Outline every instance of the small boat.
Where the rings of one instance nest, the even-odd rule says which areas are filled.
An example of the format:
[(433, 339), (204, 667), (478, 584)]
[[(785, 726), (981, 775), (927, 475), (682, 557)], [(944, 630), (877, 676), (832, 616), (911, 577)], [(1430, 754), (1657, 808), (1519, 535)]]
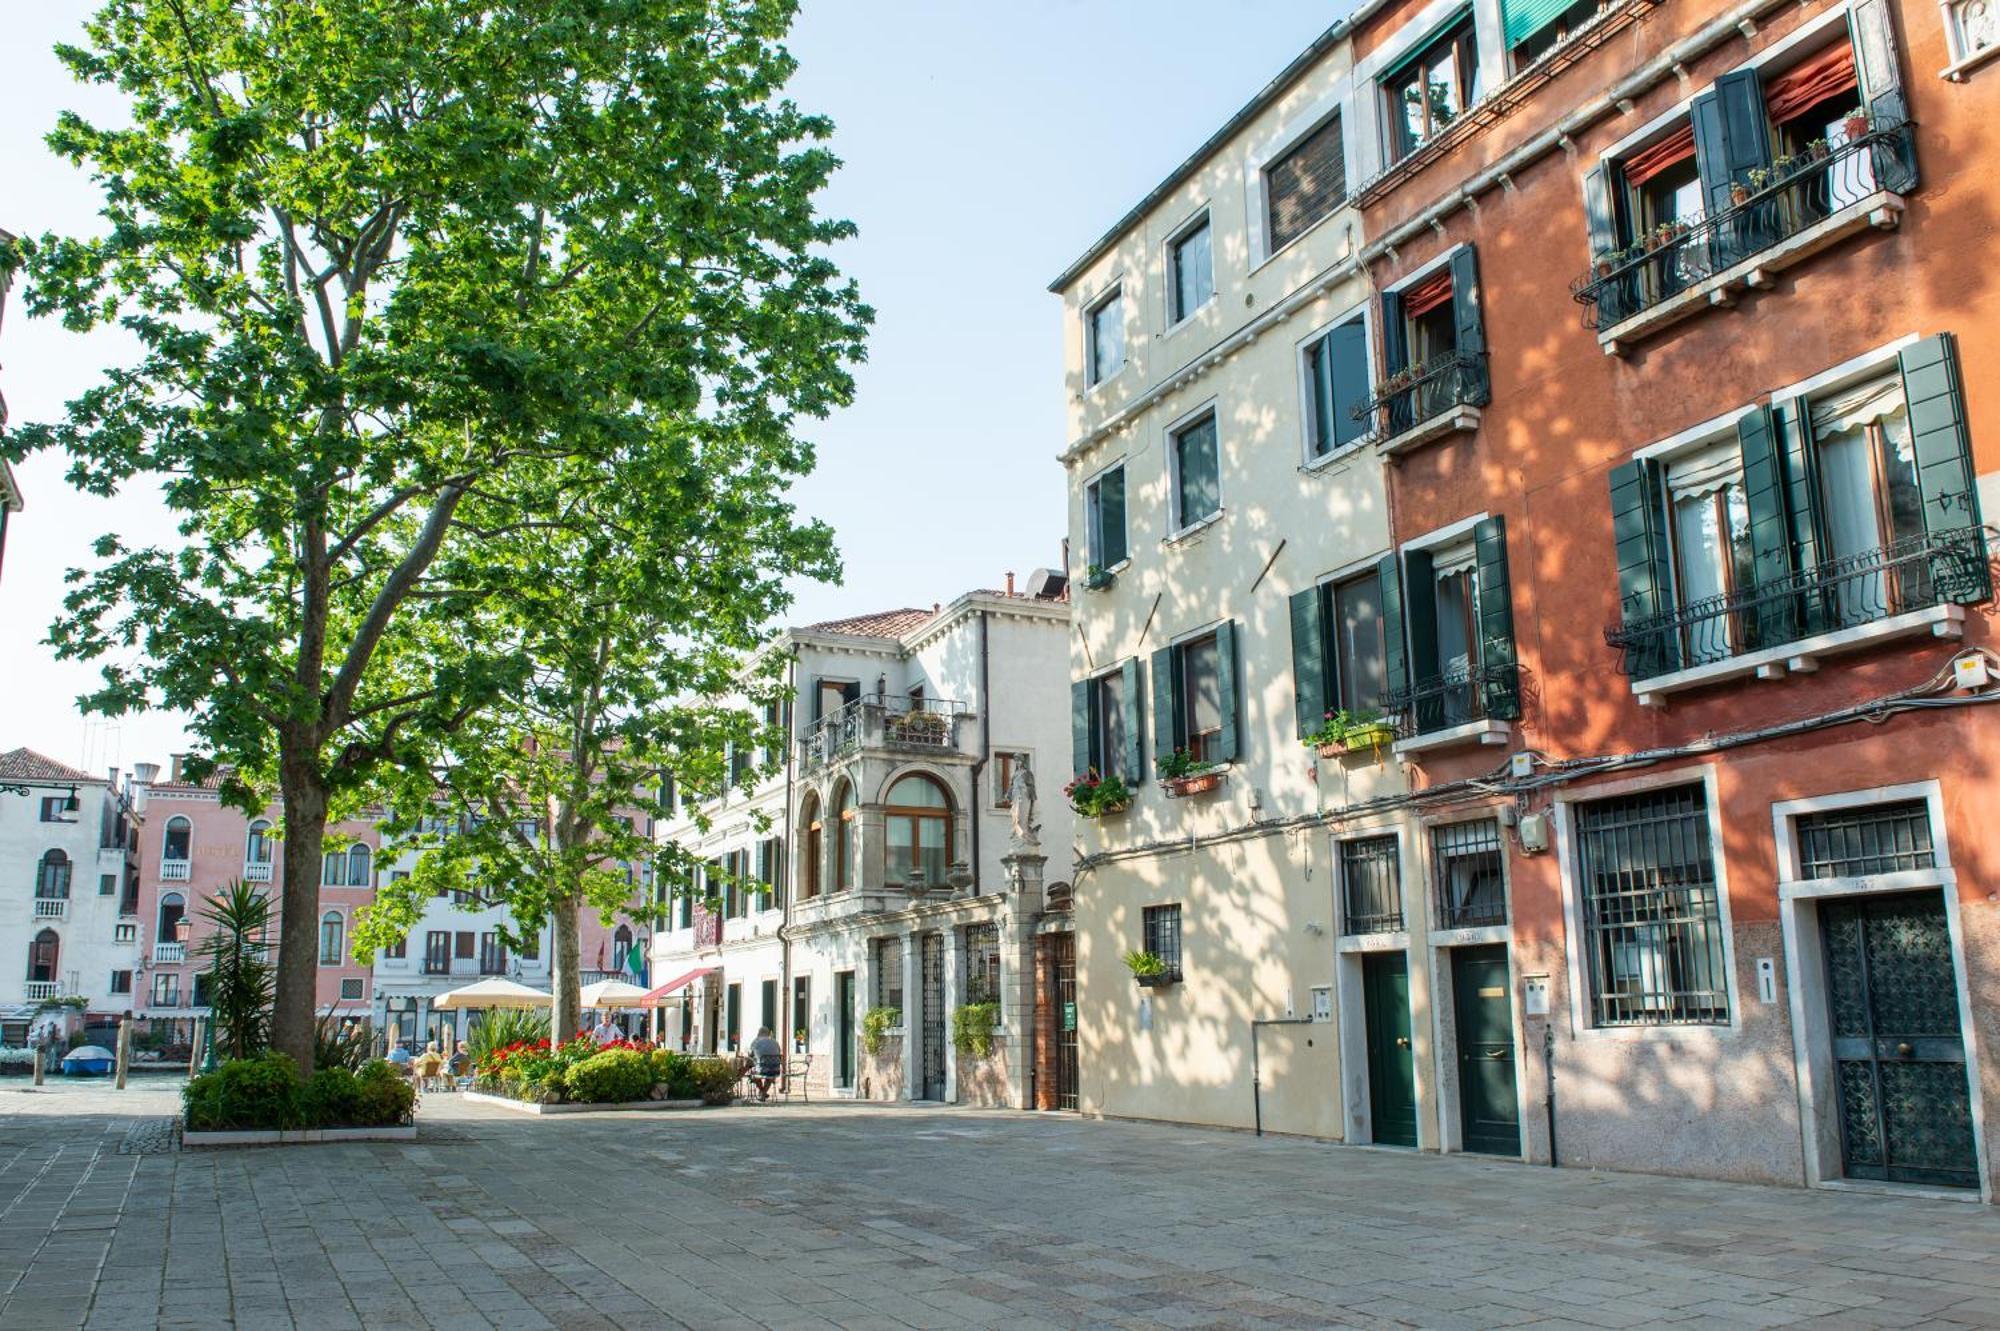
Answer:
[(88, 1076), (109, 1075), (114, 1071), (115, 1055), (112, 1051), (101, 1046), (85, 1045), (69, 1052), (62, 1060), (62, 1072), (69, 1076)]

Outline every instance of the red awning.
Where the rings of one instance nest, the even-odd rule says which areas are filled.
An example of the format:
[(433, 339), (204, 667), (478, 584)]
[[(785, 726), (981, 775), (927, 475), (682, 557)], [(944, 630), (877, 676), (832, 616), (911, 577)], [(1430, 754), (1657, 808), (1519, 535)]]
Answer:
[(1623, 164), (1625, 178), (1630, 185), (1639, 186), (1670, 168), (1694, 156), (1695, 152), (1692, 121), (1685, 121), (1666, 137), (1631, 155)]
[(1813, 106), (1832, 97), (1855, 90), (1858, 86), (1852, 45), (1845, 37), (1771, 82), (1765, 91), (1769, 118), (1775, 124), (1781, 124)]
[(1452, 297), (1452, 270), (1447, 266), (1411, 288), (1404, 295), (1404, 310), (1407, 317), (1416, 318), (1449, 302)]
[(633, 1006), (652, 1006), (698, 978), (715, 972), (719, 967), (710, 966), (695, 969), (685, 973), (668, 982), (648, 990), (642, 997), (634, 1002)]

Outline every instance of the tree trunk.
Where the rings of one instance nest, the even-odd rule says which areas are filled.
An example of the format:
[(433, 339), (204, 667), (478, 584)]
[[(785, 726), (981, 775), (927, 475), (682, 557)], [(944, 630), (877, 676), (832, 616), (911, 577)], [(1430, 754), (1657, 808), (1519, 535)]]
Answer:
[(318, 907), (327, 806), (325, 789), (314, 764), (282, 751), (290, 746), (281, 741), (281, 788), (284, 837), (281, 854), (282, 872), (278, 956), (270, 1043), (275, 1050), (292, 1056), (302, 1077), (312, 1074), (315, 1053)]
[(555, 899), (552, 915), (552, 984), (551, 1041), (560, 1045), (580, 1033), (580, 894), (573, 891)]

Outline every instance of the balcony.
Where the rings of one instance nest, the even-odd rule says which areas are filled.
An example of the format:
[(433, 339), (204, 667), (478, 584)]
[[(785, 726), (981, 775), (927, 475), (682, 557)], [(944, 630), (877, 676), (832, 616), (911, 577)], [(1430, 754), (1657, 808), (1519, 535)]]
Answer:
[(1467, 352), (1438, 357), (1408, 367), (1376, 386), (1370, 399), (1355, 408), (1354, 419), (1370, 422), (1371, 436), (1382, 441), (1383, 454), (1397, 454), (1448, 435), (1476, 430), (1481, 420), (1481, 409), (1491, 398), (1486, 352)]
[(271, 882), (273, 875), (273, 864), (269, 861), (246, 861), (242, 876), (245, 882), (258, 883)]
[(427, 957), (424, 961), (422, 973), (426, 975), (433, 975), (448, 976), (451, 972), (451, 964), (449, 959), (440, 959)]
[(1621, 652), (1620, 666), (1642, 705), (1663, 705), (1666, 695), (1750, 675), (1768, 679), (1816, 671), (1821, 658), (1907, 636), (1960, 637), (1965, 606), (1989, 599), (1992, 587), (1983, 529), (1971, 527), (1939, 531), (1824, 563), (1766, 584), (1693, 602), (1671, 611), (1635, 619), (1606, 630), (1607, 643)]
[(182, 942), (158, 942), (154, 945), (153, 956), (154, 964), (180, 964), (186, 960), (186, 944)]
[(938, 699), (921, 699), (873, 694), (847, 704), (818, 721), (800, 741), (802, 766), (806, 771), (820, 768), (866, 749), (909, 749), (954, 751), (957, 746), (957, 721), (967, 711), (961, 702)]
[(191, 863), (188, 859), (165, 859), (160, 863), (159, 879), (164, 882), (184, 882), (190, 879)]
[(1573, 284), (1573, 298), (1584, 307), (1584, 326), (1597, 332), (1606, 354), (1623, 355), (1633, 343), (1712, 306), (1731, 306), (1740, 291), (1773, 287), (1775, 274), (1859, 231), (1896, 228), (1903, 209), (1902, 192), (1915, 184), (1912, 122), (1877, 127), (1831, 150), (1824, 146), (1795, 158), (1780, 158), (1768, 172), (1753, 172), (1751, 185), (1736, 187), (1729, 207), (1712, 215), (1697, 214), (1664, 226), (1624, 250), (1597, 256), (1593, 273)]
[(25, 999), (30, 1002), (54, 998), (58, 995), (58, 983), (50, 981), (26, 981), (25, 986)]
[(61, 919), (65, 917), (68, 903), (66, 898), (51, 898), (37, 897), (34, 902), (34, 919)]
[(1508, 742), (1507, 718), (1518, 714), (1519, 667), (1512, 664), (1461, 668), (1388, 692), (1383, 700), (1398, 737), (1392, 748), (1397, 756), (1470, 744), (1499, 745)]

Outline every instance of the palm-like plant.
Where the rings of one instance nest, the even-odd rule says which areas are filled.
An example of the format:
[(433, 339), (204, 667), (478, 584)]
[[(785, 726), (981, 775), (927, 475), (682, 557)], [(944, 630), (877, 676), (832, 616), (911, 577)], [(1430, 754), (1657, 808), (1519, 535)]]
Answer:
[(473, 1026), (467, 1040), (469, 1053), (475, 1066), (495, 1050), (517, 1043), (531, 1043), (550, 1038), (549, 1015), (543, 1012), (524, 1009), (500, 1009), (487, 1012), (479, 1022)]
[(267, 958), (266, 948), (273, 908), (270, 898), (239, 879), (202, 904), (201, 915), (211, 930), (197, 950), (206, 962), (205, 973), (217, 1055), (226, 1059), (252, 1058), (268, 1046), (275, 985), (275, 967)]

